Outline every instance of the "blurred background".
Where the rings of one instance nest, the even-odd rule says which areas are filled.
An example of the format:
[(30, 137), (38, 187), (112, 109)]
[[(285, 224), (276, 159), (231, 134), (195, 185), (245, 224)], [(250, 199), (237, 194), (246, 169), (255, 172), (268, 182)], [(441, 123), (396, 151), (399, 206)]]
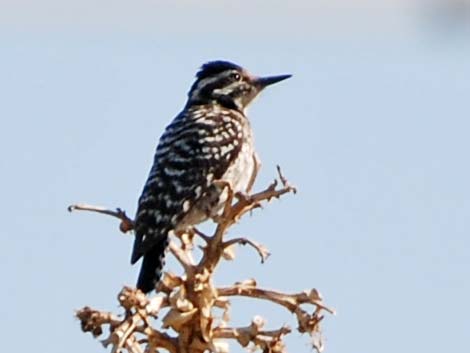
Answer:
[[(181, 110), (195, 72), (202, 63), (214, 59), (227, 59), (241, 64), (256, 74), (294, 74), (293, 78), (266, 91), (251, 107), (250, 114), (263, 167), (256, 186), (261, 189), (273, 179), (277, 163), (299, 191), (244, 219), (230, 234), (251, 236), (273, 252), (268, 262), (260, 266), (258, 257), (250, 248), (239, 248), (237, 262), (223, 263), (217, 276), (220, 285), (255, 277), (262, 286), (290, 291), (315, 287), (322, 293), (327, 304), (337, 309), (337, 316), (324, 319), (325, 352), (465, 352), (470, 320), (470, 170), (468, 153), (470, 149), (470, 1), (462, 0), (341, 1), (337, 0), (245, 1), (0, 0), (0, 213), (2, 220), (0, 235), (0, 329), (4, 351), (83, 352), (104, 352), (99, 343), (81, 332), (73, 311), (85, 305), (108, 310), (117, 310), (116, 295), (123, 284), (133, 285), (139, 268), (128, 265), (133, 238), (119, 235), (117, 220), (93, 214), (68, 214), (65, 207), (79, 201), (125, 209), (132, 215), (151, 164), (156, 143), (164, 127)], [(267, 328), (285, 324), (296, 326), (292, 316), (273, 306), (241, 300), (231, 309), (235, 324), (244, 326), (256, 313), (268, 318)], [(309, 338), (293, 333), (287, 341), (290, 352), (309, 352)], [(178, 265), (170, 261), (168, 270), (179, 271)], [(232, 352), (244, 351), (234, 344)]]

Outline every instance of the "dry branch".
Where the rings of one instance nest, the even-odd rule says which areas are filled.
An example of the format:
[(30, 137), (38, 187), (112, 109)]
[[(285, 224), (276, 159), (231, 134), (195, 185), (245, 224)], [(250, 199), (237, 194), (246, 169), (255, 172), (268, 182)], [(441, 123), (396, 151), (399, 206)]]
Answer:
[[(112, 345), (112, 353), (126, 351), (132, 353), (156, 352), (161, 348), (171, 353), (202, 353), (206, 351), (225, 353), (229, 350), (227, 340), (234, 340), (244, 347), (251, 345), (265, 352), (282, 353), (286, 351), (282, 338), (292, 331), (286, 326), (271, 330), (264, 330), (265, 320), (256, 316), (248, 327), (228, 327), (229, 319), (230, 297), (237, 296), (249, 297), (267, 301), (285, 308), (296, 316), (299, 332), (308, 333), (315, 339), (311, 344), (320, 352), (322, 348), (320, 326), (324, 311), (334, 314), (333, 310), (324, 305), (321, 296), (315, 289), (293, 294), (289, 294), (258, 288), (255, 280), (247, 281), (230, 286), (217, 288), (214, 284), (214, 272), (221, 259), (233, 259), (234, 255), (231, 250), (236, 244), (249, 245), (257, 251), (263, 263), (268, 257), (270, 252), (263, 246), (252, 240), (242, 237), (227, 240), (223, 239), (229, 228), (245, 214), (274, 198), (278, 198), (287, 193), (296, 193), (295, 187), (290, 186), (278, 167), (278, 176), (280, 183), (276, 180), (263, 191), (251, 195), (233, 194), (230, 184), (220, 181), (220, 186), (227, 189), (229, 197), (221, 215), (215, 220), (217, 224), (214, 235), (208, 236), (193, 228), (182, 234), (176, 234), (169, 244), (170, 251), (181, 265), (185, 273), (180, 276), (167, 272), (156, 288), (157, 295), (151, 298), (134, 288), (124, 287), (118, 296), (118, 300), (125, 313), (119, 316), (85, 307), (77, 312), (76, 316), (80, 320), (83, 331), (90, 332), (96, 337), (102, 335), (106, 326), (110, 334), (102, 341), (105, 346)], [(70, 206), (69, 211), (79, 210), (95, 212), (112, 216), (120, 220), (120, 230), (125, 233), (133, 229), (135, 223), (120, 209), (113, 210), (84, 204)], [(193, 254), (195, 237), (199, 237), (205, 242), (199, 261), (195, 261)], [(161, 328), (156, 328), (150, 318), (161, 318)], [(214, 308), (223, 308), (223, 317), (216, 317)], [(315, 307), (311, 314), (304, 305)], [(175, 334), (169, 334), (170, 327)]]
[(258, 253), (261, 259), (261, 262), (264, 263), (270, 255), (270, 253), (268, 249), (264, 246), (252, 240), (245, 238), (236, 238), (227, 241), (223, 243), (223, 247), (225, 251), (231, 247), (236, 244), (247, 245), (249, 245), (255, 249)]

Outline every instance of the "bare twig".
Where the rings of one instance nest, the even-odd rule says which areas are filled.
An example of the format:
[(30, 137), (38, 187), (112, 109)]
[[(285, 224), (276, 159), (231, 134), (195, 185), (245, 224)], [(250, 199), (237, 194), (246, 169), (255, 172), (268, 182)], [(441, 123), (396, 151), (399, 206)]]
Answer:
[(256, 242), (246, 238), (236, 238), (223, 242), (223, 246), (225, 249), (236, 244), (247, 245), (247, 244), (254, 248), (258, 253), (261, 259), (261, 262), (264, 263), (270, 255), (270, 253), (267, 248), (260, 244)]
[(312, 304), (334, 315), (335, 311), (324, 305), (320, 294), (314, 289), (294, 294), (289, 294), (273, 291), (258, 288), (254, 286), (249, 286), (237, 284), (229, 287), (218, 288), (217, 291), (219, 296), (243, 296), (268, 300), (285, 307), (293, 313), (301, 304)]
[(282, 183), (285, 188), (291, 188), (292, 192), (295, 194), (297, 192), (296, 188), (289, 185), (288, 181), (283, 175), (281, 169), (279, 165), (277, 165), (277, 168), (278, 176)]
[(67, 207), (69, 212), (78, 211), (86, 211), (104, 214), (110, 216), (115, 217), (121, 220), (120, 226), (120, 230), (124, 233), (134, 229), (134, 221), (127, 216), (125, 211), (120, 208), (116, 208), (115, 210), (111, 210), (103, 207), (85, 204), (74, 204)]

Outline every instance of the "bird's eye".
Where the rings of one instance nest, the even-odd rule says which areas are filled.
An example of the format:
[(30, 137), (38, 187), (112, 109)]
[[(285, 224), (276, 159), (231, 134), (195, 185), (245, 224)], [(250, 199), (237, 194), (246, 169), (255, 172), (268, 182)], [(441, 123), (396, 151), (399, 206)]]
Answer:
[(230, 75), (231, 79), (233, 79), (235, 81), (239, 81), (241, 79), (241, 75), (238, 73), (235, 72)]

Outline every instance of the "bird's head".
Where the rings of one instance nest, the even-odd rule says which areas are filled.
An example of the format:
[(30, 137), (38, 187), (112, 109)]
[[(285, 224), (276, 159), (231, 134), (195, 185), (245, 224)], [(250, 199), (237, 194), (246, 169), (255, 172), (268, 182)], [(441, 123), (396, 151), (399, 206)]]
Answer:
[(240, 66), (226, 61), (212, 61), (203, 65), (196, 76), (196, 80), (193, 84), (188, 94), (188, 105), (208, 104), (214, 102), (228, 108), (243, 111), (258, 94), (267, 86), (282, 81), (292, 76), (290, 75), (283, 75), (263, 77), (259, 77), (253, 76)]

